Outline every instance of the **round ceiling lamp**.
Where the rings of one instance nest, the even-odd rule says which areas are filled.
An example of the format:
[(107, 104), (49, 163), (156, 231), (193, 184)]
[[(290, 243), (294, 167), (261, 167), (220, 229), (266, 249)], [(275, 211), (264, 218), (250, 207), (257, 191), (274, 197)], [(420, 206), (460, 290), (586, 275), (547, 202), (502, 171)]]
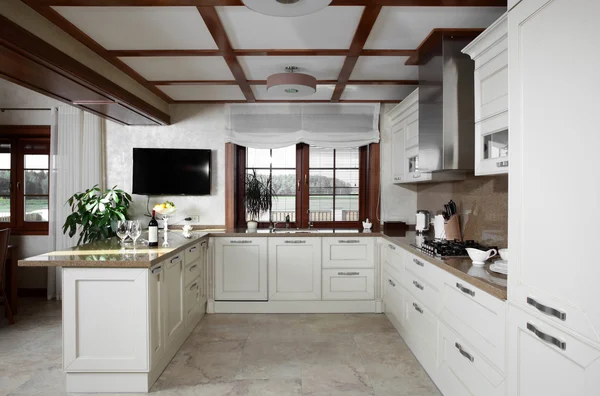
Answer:
[(254, 11), (265, 15), (279, 17), (293, 17), (302, 16), (315, 13), (325, 8), (330, 4), (332, 0), (242, 0), (242, 1), (246, 7)]
[(267, 92), (271, 94), (282, 96), (297, 97), (308, 96), (314, 94), (316, 91), (316, 78), (307, 74), (297, 73), (298, 68), (294, 66), (289, 66), (285, 68), (286, 72), (284, 73), (273, 74), (267, 78)]

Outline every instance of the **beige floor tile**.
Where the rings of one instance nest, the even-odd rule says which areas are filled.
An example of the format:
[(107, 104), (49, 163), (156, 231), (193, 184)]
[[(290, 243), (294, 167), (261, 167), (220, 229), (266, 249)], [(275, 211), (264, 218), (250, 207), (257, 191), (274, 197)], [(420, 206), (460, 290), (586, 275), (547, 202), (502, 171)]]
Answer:
[(307, 343), (291, 342), (253, 342), (249, 340), (246, 343), (240, 363), (239, 371), (236, 375), (236, 379), (279, 379), (283, 378), (300, 379), (302, 366), (310, 357), (313, 352)]
[(313, 364), (304, 366), (302, 373), (302, 391), (303, 395), (345, 395), (352, 396), (373, 395), (374, 391), (364, 367), (358, 368), (352, 366), (352, 364)]

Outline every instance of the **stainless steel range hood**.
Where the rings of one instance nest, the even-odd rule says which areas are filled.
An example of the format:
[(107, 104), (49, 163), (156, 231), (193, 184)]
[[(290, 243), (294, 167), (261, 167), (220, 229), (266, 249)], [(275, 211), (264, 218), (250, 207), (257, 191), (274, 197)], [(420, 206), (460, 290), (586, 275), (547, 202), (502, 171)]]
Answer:
[(474, 169), (474, 62), (461, 51), (471, 40), (444, 38), (430, 60), (419, 68), (419, 144), (418, 171), (431, 174), (429, 181), (464, 179), (467, 172)]

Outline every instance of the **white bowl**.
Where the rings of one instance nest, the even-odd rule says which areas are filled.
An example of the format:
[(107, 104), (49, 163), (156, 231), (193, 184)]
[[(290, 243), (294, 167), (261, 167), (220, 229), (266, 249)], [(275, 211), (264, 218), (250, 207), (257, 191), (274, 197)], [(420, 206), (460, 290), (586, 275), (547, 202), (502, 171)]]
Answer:
[(496, 255), (497, 253), (496, 249), (491, 249), (487, 251), (483, 251), (478, 249), (470, 248), (466, 248), (468, 254), (472, 261), (474, 266), (483, 266), (486, 260)]
[(503, 260), (508, 261), (508, 248), (502, 248), (504, 249), (499, 249), (498, 252)]

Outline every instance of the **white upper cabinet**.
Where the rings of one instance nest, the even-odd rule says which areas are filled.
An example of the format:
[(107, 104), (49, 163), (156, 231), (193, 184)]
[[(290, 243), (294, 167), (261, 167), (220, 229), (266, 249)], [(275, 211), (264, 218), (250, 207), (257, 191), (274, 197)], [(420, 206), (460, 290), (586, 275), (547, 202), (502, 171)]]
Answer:
[(484, 175), (508, 173), (508, 63), (508, 29), (507, 14), (504, 14), (464, 49), (463, 52), (469, 55), (475, 62), (474, 82), (475, 104), (475, 175)]
[(507, 9), (510, 10), (522, 1), (520, 0), (508, 0)]
[(295, 237), (283, 238), (275, 237), (269, 239), (269, 300), (321, 300), (321, 238), (316, 237), (300, 238)]
[[(511, 145), (511, 174), (509, 180), (509, 244), (510, 248), (509, 301), (532, 315), (539, 315), (554, 325), (567, 328), (592, 341), (600, 344), (600, 291), (598, 284), (600, 269), (594, 249), (598, 242), (598, 224), (600, 220), (600, 179), (598, 175), (598, 151), (600, 140), (598, 129), (600, 53), (597, 49), (597, 39), (600, 35), (600, 0), (526, 0), (509, 12), (510, 138)], [(555, 380), (551, 372), (543, 375)], [(587, 394), (573, 391), (568, 394)], [(531, 348), (530, 353), (536, 353), (537, 349)], [(562, 49), (557, 57), (556, 48)], [(558, 394), (553, 392), (536, 394)], [(532, 394), (526, 391), (518, 394)]]
[(267, 238), (215, 238), (214, 258), (215, 276), (215, 300), (233, 300), (240, 301), (244, 300), (259, 301), (267, 300)]

